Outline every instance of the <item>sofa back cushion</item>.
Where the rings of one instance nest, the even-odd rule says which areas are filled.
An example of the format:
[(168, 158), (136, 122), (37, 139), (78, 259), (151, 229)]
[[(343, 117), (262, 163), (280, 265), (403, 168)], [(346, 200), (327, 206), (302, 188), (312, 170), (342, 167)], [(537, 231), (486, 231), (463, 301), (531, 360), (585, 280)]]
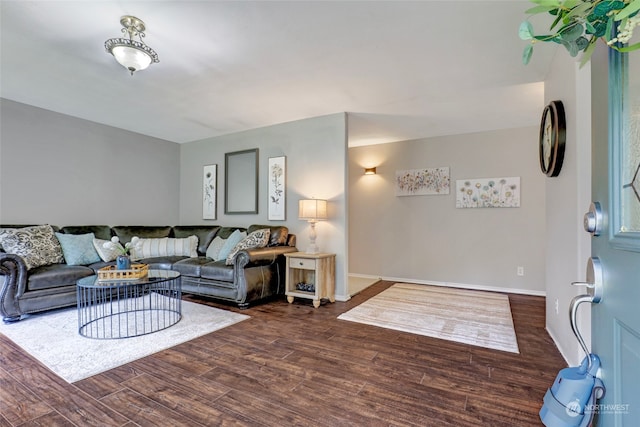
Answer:
[(213, 240), (220, 228), (220, 226), (202, 226), (194, 225), (192, 226), (189, 225), (185, 226), (173, 226), (171, 237), (180, 238), (185, 238), (194, 235), (198, 238), (198, 246), (197, 250), (199, 255), (205, 255), (209, 246)]
[(234, 231), (239, 230), (239, 232), (246, 232), (246, 229), (241, 227), (220, 227), (216, 235), (224, 239), (228, 239), (233, 233)]
[(93, 233), (96, 239), (110, 240), (112, 236), (111, 226), (105, 225), (81, 225), (79, 226), (66, 226), (61, 228), (61, 231), (66, 234), (80, 235), (84, 234)]
[(171, 226), (114, 226), (112, 228), (116, 236), (120, 239), (120, 243), (124, 244), (130, 242), (132, 237), (136, 236), (140, 238), (159, 238), (170, 237), (171, 230)]
[(269, 241), (268, 246), (280, 246), (287, 245), (288, 241), (288, 228), (284, 226), (277, 226), (263, 225), (253, 224), (247, 229), (247, 233), (250, 234), (257, 230), (264, 229), (270, 229), (270, 237)]

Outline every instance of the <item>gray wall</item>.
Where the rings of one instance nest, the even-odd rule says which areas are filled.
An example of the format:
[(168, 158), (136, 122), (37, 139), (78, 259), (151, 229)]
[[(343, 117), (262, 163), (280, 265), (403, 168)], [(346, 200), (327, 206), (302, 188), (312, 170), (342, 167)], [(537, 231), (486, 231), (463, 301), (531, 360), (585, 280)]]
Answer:
[[(538, 127), (524, 128), (423, 139), (349, 149), (349, 273), (378, 276), (388, 279), (538, 294), (544, 294), (544, 244), (545, 221), (544, 176), (539, 172), (537, 147)], [(521, 208), (455, 209), (455, 181), (459, 179), (521, 176)], [(441, 167), (450, 167), (451, 193), (447, 195), (396, 197), (394, 190), (395, 170)], [(377, 176), (363, 176), (363, 167), (377, 166)], [(517, 276), (517, 266), (524, 267), (525, 276)]]
[[(345, 114), (341, 113), (265, 127), (180, 145), (180, 222), (192, 224), (207, 223), (224, 225), (247, 226), (254, 224), (286, 225), (298, 237), (298, 249), (304, 251), (308, 244), (309, 224), (298, 219), (298, 201), (302, 198), (316, 198), (329, 200), (329, 220), (317, 223), (317, 243), (322, 252), (336, 253), (336, 299), (348, 299), (346, 287), (346, 180), (346, 123)], [(259, 214), (224, 215), (225, 153), (259, 148)], [(268, 181), (268, 158), (286, 155), (286, 221), (268, 221), (267, 191)], [(202, 220), (202, 178), (203, 165), (218, 164), (217, 220)]]
[(178, 223), (179, 144), (149, 137), (15, 102), (1, 98), (0, 103), (1, 130), (0, 136), (0, 223), (49, 223), (62, 226), (72, 224), (138, 224), (145, 225), (174, 224)]

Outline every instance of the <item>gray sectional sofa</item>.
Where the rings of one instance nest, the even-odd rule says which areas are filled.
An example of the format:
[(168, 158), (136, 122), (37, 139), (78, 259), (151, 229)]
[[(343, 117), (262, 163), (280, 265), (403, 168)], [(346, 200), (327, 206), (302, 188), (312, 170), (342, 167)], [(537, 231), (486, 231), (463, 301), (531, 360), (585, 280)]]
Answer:
[[(172, 269), (181, 273), (183, 292), (200, 295), (234, 303), (241, 308), (276, 295), (284, 294), (285, 274), (285, 253), (295, 251), (296, 238), (285, 226), (253, 225), (247, 228), (198, 225), (166, 226), (121, 226), (91, 225), (87, 226), (52, 226), (54, 231), (65, 234), (80, 235), (91, 233), (98, 239), (108, 240), (117, 235), (122, 243), (129, 242), (134, 235), (142, 239), (170, 238), (183, 239), (194, 235), (198, 237), (197, 257), (180, 256), (164, 256), (142, 259), (136, 262), (148, 264), (150, 269)], [(76, 305), (76, 280), (95, 274), (100, 269), (115, 262), (97, 262), (85, 265), (68, 265), (63, 262), (29, 268), (21, 256), (7, 253), (0, 246), (0, 313), (6, 323), (19, 320), (26, 314)], [(234, 257), (232, 265), (227, 265), (224, 260), (216, 261), (206, 256), (207, 249), (216, 236), (226, 239), (236, 230), (251, 232), (265, 228), (270, 230), (269, 242), (266, 247), (242, 250)], [(0, 229), (28, 227), (26, 225), (0, 225)]]

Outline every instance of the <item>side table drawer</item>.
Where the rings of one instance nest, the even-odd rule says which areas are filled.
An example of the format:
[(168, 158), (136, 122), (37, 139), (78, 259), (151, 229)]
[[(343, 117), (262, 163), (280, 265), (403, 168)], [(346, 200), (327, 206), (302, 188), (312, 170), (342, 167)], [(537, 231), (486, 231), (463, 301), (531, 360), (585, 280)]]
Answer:
[(290, 258), (290, 268), (304, 269), (315, 270), (316, 266), (316, 260), (314, 259), (296, 258), (291, 257), (293, 258)]

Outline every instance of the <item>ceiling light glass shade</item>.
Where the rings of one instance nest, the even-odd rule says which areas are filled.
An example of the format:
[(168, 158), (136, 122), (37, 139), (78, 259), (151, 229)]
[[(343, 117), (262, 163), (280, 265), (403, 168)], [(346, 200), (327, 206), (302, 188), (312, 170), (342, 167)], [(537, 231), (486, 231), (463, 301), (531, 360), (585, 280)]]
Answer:
[[(119, 63), (133, 74), (137, 71), (146, 69), (150, 64), (159, 62), (157, 53), (143, 42), (145, 26), (141, 20), (132, 16), (123, 16), (120, 21), (124, 28), (121, 31), (129, 36), (129, 38), (116, 38), (108, 39), (105, 43), (105, 47), (106, 51), (112, 54), (117, 61)], [(137, 36), (141, 41), (133, 40), (133, 36)]]

